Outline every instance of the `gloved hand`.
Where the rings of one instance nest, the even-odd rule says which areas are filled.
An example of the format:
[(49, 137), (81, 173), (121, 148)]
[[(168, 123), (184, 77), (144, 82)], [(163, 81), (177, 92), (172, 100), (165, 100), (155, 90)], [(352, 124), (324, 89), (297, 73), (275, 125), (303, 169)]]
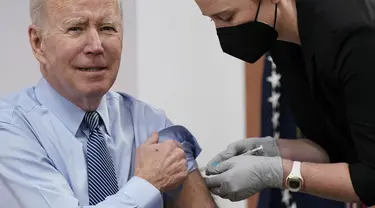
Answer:
[(276, 141), (277, 140), (272, 137), (263, 137), (259, 138), (255, 138), (243, 139), (235, 142), (231, 144), (223, 151), (217, 155), (210, 161), (209, 162), (206, 167), (208, 172), (209, 171), (213, 171), (212, 166), (222, 162), (230, 158), (235, 156), (240, 155), (248, 151), (258, 147), (261, 145), (263, 146), (263, 150), (257, 151), (254, 155), (261, 156), (266, 156), (271, 157), (280, 156), (279, 148), (277, 146)]
[(233, 201), (238, 201), (246, 199), (266, 188), (282, 188), (283, 176), (282, 157), (270, 157), (247, 155), (239, 155), (231, 158), (211, 168), (206, 174), (212, 177), (206, 177), (204, 178), (208, 188), (214, 194), (226, 199)]

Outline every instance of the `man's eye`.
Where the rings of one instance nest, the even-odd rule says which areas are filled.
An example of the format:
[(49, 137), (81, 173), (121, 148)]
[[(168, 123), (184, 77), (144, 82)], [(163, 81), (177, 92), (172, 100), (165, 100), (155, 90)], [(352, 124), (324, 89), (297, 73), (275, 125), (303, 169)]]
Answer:
[(83, 29), (80, 27), (72, 27), (68, 29), (68, 31), (77, 32), (81, 31)]
[(113, 27), (109, 26), (105, 26), (100, 29), (103, 31), (112, 31), (116, 32), (116, 29)]

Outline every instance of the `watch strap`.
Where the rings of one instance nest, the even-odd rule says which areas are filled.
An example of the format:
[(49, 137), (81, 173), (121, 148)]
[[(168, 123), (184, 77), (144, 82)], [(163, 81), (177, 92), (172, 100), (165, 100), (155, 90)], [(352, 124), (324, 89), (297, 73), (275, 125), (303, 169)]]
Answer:
[[(301, 172), (301, 162), (299, 161), (293, 161), (293, 164), (291, 172), (289, 174), (286, 179), (286, 185), (287, 189), (293, 192), (297, 192), (301, 189), (303, 188), (304, 184)], [(298, 188), (290, 186), (291, 184), (288, 183), (294, 183), (298, 181), (299, 184), (300, 183)]]
[(295, 176), (301, 178), (302, 178), (301, 171), (301, 162), (299, 161), (294, 161), (293, 164), (292, 169), (289, 175), (290, 176)]

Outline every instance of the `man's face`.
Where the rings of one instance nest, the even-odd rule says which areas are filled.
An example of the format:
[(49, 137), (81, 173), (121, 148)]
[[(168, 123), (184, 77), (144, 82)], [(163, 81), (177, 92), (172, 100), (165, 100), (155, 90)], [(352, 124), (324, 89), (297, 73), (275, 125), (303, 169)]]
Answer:
[(273, 23), (274, 14), (269, 12), (274, 10), (274, 6), (267, 0), (206, 0), (195, 0), (195, 1), (204, 15), (210, 17), (214, 22), (217, 28), (233, 26), (255, 20), (257, 10), (259, 1), (262, 1), (258, 16), (258, 21), (268, 23)]
[(116, 0), (47, 0), (46, 10), (47, 14), (46, 24), (43, 28), (47, 32), (41, 37), (39, 61), (43, 64), (42, 73), (55, 89), (70, 99), (83, 99), (86, 97), (96, 97), (104, 95), (112, 86), (117, 76), (120, 63), (122, 48), (122, 29), (120, 12)]

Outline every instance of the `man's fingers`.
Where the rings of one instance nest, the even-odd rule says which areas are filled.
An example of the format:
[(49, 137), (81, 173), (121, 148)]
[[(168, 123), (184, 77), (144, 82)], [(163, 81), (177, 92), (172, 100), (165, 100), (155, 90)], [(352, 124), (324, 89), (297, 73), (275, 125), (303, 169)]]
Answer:
[(181, 143), (176, 141), (175, 142), (176, 146), (182, 149), (183, 149), (183, 147)]
[(157, 132), (153, 132), (155, 133), (152, 133), (151, 137), (146, 140), (144, 144), (149, 144), (147, 145), (154, 144), (158, 143), (159, 139), (158, 133)]

